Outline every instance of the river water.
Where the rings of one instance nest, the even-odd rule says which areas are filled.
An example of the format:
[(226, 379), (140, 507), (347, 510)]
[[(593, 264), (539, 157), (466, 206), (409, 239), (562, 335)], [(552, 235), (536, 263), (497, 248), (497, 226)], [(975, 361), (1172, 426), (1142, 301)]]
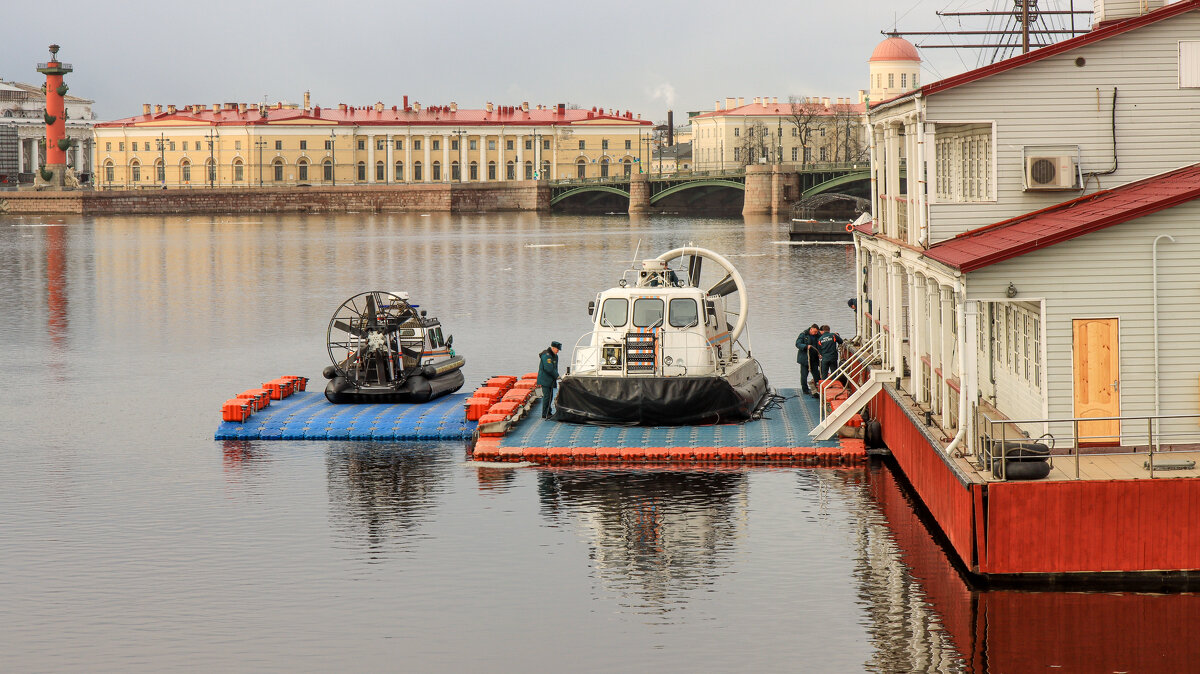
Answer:
[[(378, 669), (412, 671), (1032, 671), (1170, 671), (1191, 654), (1178, 624), (1196, 624), (1200, 610), (1193, 596), (972, 591), (951, 567), (887, 464), (857, 469), (593, 470), (467, 466), (463, 444), (212, 441), (223, 399), (281, 374), (305, 374), (320, 388), (328, 320), (341, 301), (363, 290), (404, 290), (442, 321), (467, 359), (468, 388), (493, 374), (528, 372), (552, 338), (570, 345), (588, 329), (587, 303), (633, 259), (691, 243), (725, 253), (750, 286), (752, 346), (775, 387), (799, 385), (792, 344), (798, 331), (815, 320), (851, 336), (852, 255), (845, 246), (786, 246), (787, 225), (764, 220), (526, 214), (432, 215), (343, 214), (101, 218), (0, 217), (0, 363), (10, 382), (0, 403), (0, 657), (5, 671), (317, 671)], [(1064, 630), (1088, 635), (1085, 649), (1070, 635), (1029, 635), (1022, 617), (1036, 608)], [(1115, 629), (1129, 644), (1119, 649), (1097, 637)]]

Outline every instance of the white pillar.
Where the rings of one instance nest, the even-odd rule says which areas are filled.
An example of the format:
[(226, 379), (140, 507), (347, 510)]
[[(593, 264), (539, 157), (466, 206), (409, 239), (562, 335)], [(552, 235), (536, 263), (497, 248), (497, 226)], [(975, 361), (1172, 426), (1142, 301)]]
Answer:
[(942, 426), (946, 427), (951, 411), (946, 403), (949, 398), (948, 393), (948, 387), (945, 382), (951, 378), (957, 369), (957, 362), (953, 358), (953, 349), (957, 347), (953, 340), (953, 322), (957, 319), (954, 313), (953, 292), (949, 286), (939, 286), (939, 297), (941, 316), (941, 352), (940, 359), (942, 375), (942, 383), (940, 387), (940, 398), (942, 409)]
[(479, 178), (480, 182), (487, 182), (487, 166), (486, 153), (487, 139), (486, 132), (481, 132), (479, 139)]
[(551, 160), (551, 179), (557, 179), (557, 169), (558, 163), (557, 159), (558, 153), (558, 140), (556, 134), (552, 134)]
[(452, 178), (452, 173), (450, 163), (450, 140), (448, 135), (444, 134), (441, 136), (442, 152), (442, 174), (441, 178), (443, 182), (449, 182)]
[(375, 163), (374, 159), (375, 145), (375, 136), (371, 134), (366, 135), (367, 143), (367, 176), (367, 182), (373, 184), (376, 178), (375, 171)]
[(413, 178), (412, 153), (412, 141), (411, 129), (405, 140), (405, 182), (412, 182)]
[(515, 176), (517, 180), (525, 180), (523, 152), (525, 140), (525, 136), (518, 135), (516, 140), (517, 146), (517, 152)]
[(498, 152), (497, 167), (497, 179), (503, 181), (507, 180), (507, 175), (505, 171), (505, 163), (506, 159), (505, 150), (505, 137), (503, 131), (501, 131), (498, 137), (497, 148)]
[(392, 134), (386, 134), (386, 157), (385, 178), (385, 182), (389, 183), (393, 182), (394, 176), (394, 143)]
[(922, 374), (924, 365), (920, 358), (924, 355), (923, 333), (926, 317), (924, 308), (926, 297), (925, 281), (923, 277), (913, 274), (909, 278), (910, 307), (909, 360), (912, 373), (911, 390), (914, 398), (918, 401), (923, 401), (923, 378)]
[(40, 155), (38, 143), (38, 139), (34, 137), (31, 141), (32, 173), (37, 173), (40, 167)]
[(468, 140), (466, 135), (458, 134), (459, 144), (459, 150), (460, 176), (459, 175), (460, 182), (466, 182), (468, 179), (468, 157), (467, 150)]
[(18, 156), (18, 173), (24, 172), (24, 159), (25, 151), (24, 153), (25, 139), (18, 138), (17, 146)]
[(421, 169), (421, 180), (427, 182), (431, 180), (431, 176), (433, 172), (430, 168), (430, 134), (426, 133), (420, 145), (425, 145), (425, 167)]

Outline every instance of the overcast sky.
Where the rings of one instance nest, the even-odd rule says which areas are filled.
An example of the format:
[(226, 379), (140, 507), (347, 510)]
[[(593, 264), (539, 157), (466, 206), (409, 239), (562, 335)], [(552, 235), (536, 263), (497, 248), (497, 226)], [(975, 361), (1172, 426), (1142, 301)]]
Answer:
[[(72, 94), (96, 100), (95, 111), (102, 120), (140, 114), (142, 103), (182, 104), (236, 101), (301, 101), (307, 88), (315, 105), (399, 103), (404, 95), (425, 105), (456, 103), (476, 109), (488, 101), (504, 104), (565, 102), (634, 111), (657, 121), (672, 107), (680, 120), (686, 110), (711, 110), (714, 100), (728, 96), (853, 96), (866, 85), (867, 59), (885, 29), (932, 30), (943, 24), (934, 11), (1012, 7), (1012, 0), (741, 0), (737, 2), (657, 0), (587, 2), (531, 0), (488, 2), (480, 0), (354, 0), (347, 2), (291, 0), (153, 0), (21, 2), (9, 0), (0, 15), (0, 79), (37, 83), (36, 62), (48, 60), (47, 44), (62, 44), (61, 58), (76, 68), (67, 78)], [(947, 50), (926, 50), (925, 83), (975, 66), (973, 53), (959, 55)], [(1043, 0), (1040, 5), (1069, 4), (1069, 0)], [(1075, 0), (1076, 8), (1091, 9), (1089, 0)]]

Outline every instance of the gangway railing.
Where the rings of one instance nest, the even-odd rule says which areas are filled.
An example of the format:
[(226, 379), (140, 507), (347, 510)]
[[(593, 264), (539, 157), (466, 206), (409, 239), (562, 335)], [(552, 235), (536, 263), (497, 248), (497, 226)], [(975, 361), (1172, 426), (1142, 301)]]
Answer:
[[(976, 411), (976, 440), (973, 455), (975, 468), (982, 471), (990, 470), (995, 479), (1006, 481), (1010, 462), (1037, 460), (1044, 456), (1053, 465), (1055, 459), (1066, 460), (1070, 467), (1061, 471), (1069, 478), (1081, 479), (1081, 455), (1124, 456), (1144, 454), (1148, 457), (1144, 465), (1150, 479), (1156, 478), (1156, 471), (1186, 469), (1195, 465), (1194, 461), (1178, 464), (1156, 463), (1155, 458), (1165, 454), (1200, 451), (1200, 430), (1162, 430), (1160, 422), (1175, 420), (1200, 420), (1200, 414), (1183, 414), (1027, 419), (992, 418), (987, 412)], [(1088, 423), (1115, 422), (1116, 427), (1109, 430), (1089, 430)], [(1043, 428), (1043, 434), (1036, 438), (1021, 430), (1022, 426)], [(1102, 448), (1102, 452), (1088, 453), (1088, 447)]]
[[(844, 378), (856, 392), (859, 385), (857, 378), (868, 372), (874, 362), (881, 362), (882, 351), (885, 333), (880, 332), (865, 342), (855, 350), (853, 357), (844, 358), (838, 368), (829, 375), (829, 379), (838, 380)], [(828, 410), (825, 386), (819, 386), (820, 418), (823, 422), (832, 410)]]

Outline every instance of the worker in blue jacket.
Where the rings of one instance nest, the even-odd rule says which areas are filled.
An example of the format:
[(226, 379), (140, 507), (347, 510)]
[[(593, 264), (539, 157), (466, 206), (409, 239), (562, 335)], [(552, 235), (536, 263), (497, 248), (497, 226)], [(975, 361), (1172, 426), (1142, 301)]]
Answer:
[(809, 383), (810, 372), (814, 382), (819, 378), (819, 354), (817, 348), (817, 341), (819, 337), (819, 326), (815, 323), (798, 336), (795, 343), (797, 350), (797, 362), (801, 365), (802, 385), (802, 391), (806, 394), (811, 394)]
[(838, 333), (832, 332), (829, 325), (821, 325), (820, 334), (817, 340), (817, 348), (820, 354), (820, 377), (822, 381), (826, 380), (831, 373), (838, 368), (838, 346), (844, 342)]
[(539, 354), (540, 360), (536, 383), (541, 387), (543, 400), (542, 409), (542, 418), (547, 419), (551, 417), (551, 411), (552, 401), (559, 376), (558, 367), (558, 354), (562, 347), (561, 343), (557, 341), (552, 341), (550, 346)]

